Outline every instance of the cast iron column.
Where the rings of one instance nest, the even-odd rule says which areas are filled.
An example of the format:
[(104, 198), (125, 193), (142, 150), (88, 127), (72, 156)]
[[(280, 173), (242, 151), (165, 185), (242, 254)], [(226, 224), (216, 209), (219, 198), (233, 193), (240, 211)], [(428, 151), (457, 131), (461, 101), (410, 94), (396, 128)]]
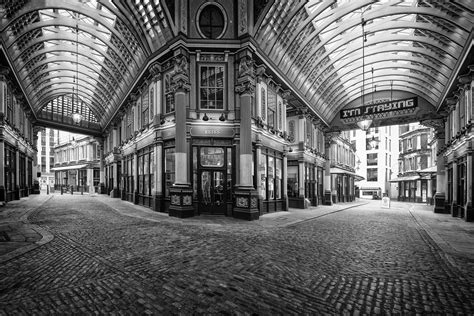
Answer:
[(173, 86), (175, 93), (175, 176), (176, 174), (175, 182), (170, 189), (170, 200), (169, 216), (184, 218), (194, 216), (193, 200), (192, 196), (193, 192), (188, 176), (187, 141), (186, 142), (187, 128), (186, 122), (187, 118), (187, 108), (189, 108), (189, 92), (190, 88), (188, 71), (189, 67), (188, 60), (183, 51), (177, 51), (175, 54), (175, 62), (173, 80)]
[(255, 78), (254, 61), (251, 57), (249, 52), (240, 59), (239, 65), (237, 83), (235, 90), (239, 95), (240, 105), (240, 132), (239, 155), (238, 181), (235, 191), (235, 202), (233, 216), (240, 219), (253, 220), (259, 218), (258, 199), (258, 191), (253, 187), (252, 170), (252, 123), (251, 118), (253, 97), (255, 90)]

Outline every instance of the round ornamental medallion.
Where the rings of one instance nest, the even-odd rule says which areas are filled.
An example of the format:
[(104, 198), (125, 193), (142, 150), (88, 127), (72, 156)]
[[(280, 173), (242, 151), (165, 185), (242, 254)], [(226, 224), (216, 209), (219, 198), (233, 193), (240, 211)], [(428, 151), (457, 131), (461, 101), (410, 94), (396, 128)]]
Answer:
[(223, 8), (220, 4), (216, 3), (204, 3), (199, 9), (197, 15), (197, 28), (200, 35), (205, 38), (212, 39), (217, 39), (221, 38), (224, 34), (226, 30), (227, 24), (227, 18), (225, 12)]

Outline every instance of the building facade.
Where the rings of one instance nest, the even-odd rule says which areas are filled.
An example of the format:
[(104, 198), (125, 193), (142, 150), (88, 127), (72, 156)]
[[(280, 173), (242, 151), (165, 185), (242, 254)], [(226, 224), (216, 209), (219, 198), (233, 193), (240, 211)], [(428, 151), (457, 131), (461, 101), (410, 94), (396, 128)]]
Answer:
[(435, 186), (433, 186), (432, 175), (436, 170), (431, 167), (431, 157), (432, 151), (429, 143), (434, 131), (430, 128), (414, 123), (400, 126), (400, 134), (398, 147), (400, 152), (398, 161), (399, 167), (398, 177), (391, 179), (390, 181), (398, 184), (399, 192), (398, 197), (398, 201), (420, 202), (432, 204), (434, 194)]
[(443, 122), (435, 121), (428, 122), (435, 128), (437, 143), (437, 167), (435, 205), (435, 212), (444, 213), (449, 213), (454, 217), (460, 217), (467, 221), (474, 221), (474, 210), (472, 204), (474, 190), (473, 181), (474, 173), (473, 150), (474, 131), (472, 125), (474, 118), (473, 98), (474, 82), (474, 61), (472, 57), (460, 67), (459, 75), (450, 87), (448, 96), (443, 104), (446, 117)]
[(352, 130), (350, 133), (351, 142), (356, 149), (356, 160), (357, 169), (356, 173), (363, 179), (356, 183), (359, 194), (358, 197), (368, 199), (378, 199), (385, 195), (393, 199), (398, 197), (398, 187), (394, 184), (390, 184), (390, 179), (398, 173), (398, 166), (397, 162), (398, 158), (398, 126), (371, 127), (367, 131), (359, 130)]
[(53, 168), (54, 164), (54, 148), (56, 143), (58, 131), (48, 128), (43, 128), (39, 130), (38, 135), (37, 150), (38, 148), (37, 161), (37, 169), (39, 174), (40, 172), (39, 183), (40, 189), (45, 190), (49, 188), (54, 188), (55, 184), (55, 177), (54, 173), (51, 169)]
[(70, 192), (83, 192), (93, 193), (102, 191), (99, 185), (100, 182), (99, 145), (97, 141), (92, 137), (64, 132), (59, 132), (57, 138), (57, 144), (54, 149), (54, 168), (50, 169), (54, 172), (55, 180), (55, 184), (54, 189), (62, 192), (66, 190)]
[(37, 141), (37, 129), (33, 128), (31, 112), (28, 108), (27, 104), (20, 91), (20, 87), (15, 84), (15, 80), (13, 74), (7, 69), (2, 67), (0, 70), (0, 203), (5, 203), (13, 200), (17, 200), (32, 193), (39, 193), (36, 181), (36, 187), (34, 187), (34, 182), (37, 178), (37, 149), (36, 145)]

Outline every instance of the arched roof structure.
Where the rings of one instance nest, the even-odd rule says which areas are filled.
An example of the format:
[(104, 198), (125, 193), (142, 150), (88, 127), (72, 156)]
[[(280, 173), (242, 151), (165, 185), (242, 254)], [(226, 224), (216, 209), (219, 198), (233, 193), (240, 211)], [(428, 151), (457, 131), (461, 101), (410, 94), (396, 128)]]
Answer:
[[(309, 108), (323, 122), (328, 125), (344, 107), (358, 99), (364, 104), (365, 97), (394, 91), (410, 93), (421, 97), (434, 108), (438, 108), (445, 97), (453, 73), (461, 61), (466, 46), (471, 46), (474, 16), (474, 4), (468, 0), (455, 1), (371, 0), (261, 0), (253, 2), (254, 20), (249, 34), (261, 59), (272, 68), (293, 91), (293, 101)], [(0, 2), (0, 24), (2, 48), (11, 65), (37, 120), (63, 122), (75, 112), (81, 113), (87, 128), (99, 131), (107, 127), (130, 92), (151, 56), (174, 40), (179, 33), (175, 21), (175, 10), (182, 1), (142, 0), (125, 1), (111, 0), (17, 0)]]

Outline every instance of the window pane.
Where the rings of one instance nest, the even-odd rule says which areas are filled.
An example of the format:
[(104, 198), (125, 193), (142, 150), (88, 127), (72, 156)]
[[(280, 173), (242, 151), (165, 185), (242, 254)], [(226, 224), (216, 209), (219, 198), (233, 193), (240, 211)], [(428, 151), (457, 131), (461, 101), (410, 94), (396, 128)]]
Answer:
[(201, 154), (200, 158), (201, 164), (202, 166), (211, 167), (222, 167), (224, 163), (224, 152), (223, 148), (202, 147), (201, 150)]

